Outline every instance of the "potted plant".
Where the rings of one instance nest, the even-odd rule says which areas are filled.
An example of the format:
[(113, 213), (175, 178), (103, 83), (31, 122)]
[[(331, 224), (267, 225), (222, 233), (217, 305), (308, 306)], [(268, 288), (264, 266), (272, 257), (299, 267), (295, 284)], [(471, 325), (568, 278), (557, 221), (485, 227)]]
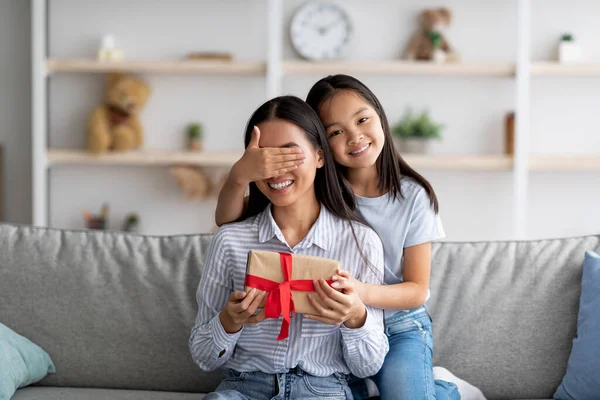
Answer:
[(123, 223), (123, 225), (122, 230), (126, 232), (136, 232), (138, 231), (139, 221), (139, 217), (136, 213), (131, 213), (126, 216), (126, 217)]
[(187, 134), (188, 140), (188, 149), (192, 151), (201, 151), (202, 149), (203, 129), (202, 124), (198, 123), (193, 123), (188, 126)]
[(412, 111), (408, 110), (400, 121), (395, 124), (392, 128), (392, 134), (397, 140), (396, 144), (400, 151), (408, 153), (426, 153), (431, 139), (441, 139), (441, 132), (444, 126), (433, 122), (430, 118), (428, 112), (422, 112), (420, 115), (414, 116)]
[(562, 34), (559, 44), (559, 61), (562, 63), (574, 63), (580, 61), (581, 55), (581, 48), (579, 44), (575, 42), (574, 38), (572, 34)]

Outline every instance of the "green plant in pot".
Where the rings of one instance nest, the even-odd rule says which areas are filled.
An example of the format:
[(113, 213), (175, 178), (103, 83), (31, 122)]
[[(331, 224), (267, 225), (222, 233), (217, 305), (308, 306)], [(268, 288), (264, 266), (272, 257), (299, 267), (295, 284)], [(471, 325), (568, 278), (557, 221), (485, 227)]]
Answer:
[(194, 151), (202, 151), (203, 128), (202, 124), (198, 123), (193, 123), (188, 126), (187, 132), (188, 144), (188, 149)]
[(410, 153), (427, 153), (430, 141), (434, 139), (438, 140), (442, 138), (441, 133), (445, 125), (433, 122), (426, 111), (418, 115), (414, 115), (412, 111), (407, 110), (401, 120), (392, 126), (392, 135), (395, 139), (396, 145), (401, 152)]

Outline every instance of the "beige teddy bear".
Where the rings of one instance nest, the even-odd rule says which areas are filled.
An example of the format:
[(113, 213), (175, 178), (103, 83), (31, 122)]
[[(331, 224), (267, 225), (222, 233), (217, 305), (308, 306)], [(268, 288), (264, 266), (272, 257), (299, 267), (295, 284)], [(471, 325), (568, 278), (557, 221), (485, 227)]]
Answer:
[(450, 11), (446, 8), (440, 8), (436, 9), (427, 9), (422, 12), (420, 18), (420, 30), (414, 34), (409, 43), (406, 52), (406, 57), (408, 60), (433, 61), (441, 63), (446, 62), (456, 62), (460, 60), (458, 54), (454, 52), (446, 38), (444, 36), (444, 32), (450, 24), (452, 16)]
[(86, 144), (87, 152), (99, 154), (110, 150), (119, 151), (127, 151), (139, 148), (143, 142), (143, 131), (141, 123), (138, 118), (138, 114), (145, 104), (150, 94), (149, 86), (143, 81), (135, 76), (122, 74), (110, 74), (107, 79), (103, 103), (95, 108), (88, 122), (88, 130)]
[(219, 173), (219, 169), (208, 171), (204, 168), (181, 166), (170, 167), (170, 174), (174, 177), (176, 182), (183, 192), (187, 200), (191, 201), (208, 199), (209, 198), (215, 198), (219, 193), (227, 178), (228, 172), (224, 172)]

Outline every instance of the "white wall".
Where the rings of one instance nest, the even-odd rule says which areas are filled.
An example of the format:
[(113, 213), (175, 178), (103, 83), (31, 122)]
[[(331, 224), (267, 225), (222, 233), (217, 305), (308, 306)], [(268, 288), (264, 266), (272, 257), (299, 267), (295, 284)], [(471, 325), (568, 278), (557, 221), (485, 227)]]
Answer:
[(30, 103), (31, 99), (30, 68), (30, 5), (28, 1), (18, 0), (0, 0), (0, 143), (4, 148), (4, 173), (5, 177), (4, 210), (4, 221), (20, 223), (31, 223), (31, 110)]
[[(92, 57), (103, 33), (113, 32), (130, 58), (179, 57), (189, 51), (225, 50), (244, 60), (263, 60), (265, 56), (266, 13), (264, 0), (144, 1), (140, 0), (112, 1), (50, 0), (50, 56), (55, 57)], [(136, 211), (142, 215), (142, 232), (155, 234), (204, 232), (212, 226), (214, 202), (192, 204), (183, 202), (177, 187), (163, 168), (82, 168), (62, 167), (51, 172), (51, 225), (62, 227), (82, 227), (81, 208), (98, 209), (104, 201), (110, 201), (113, 211), (112, 227), (118, 227), (125, 212)], [(435, 1), (352, 0), (342, 2), (354, 22), (356, 36), (348, 58), (358, 60), (388, 59), (398, 57), (416, 26), (417, 14), (424, 7), (447, 5), (455, 15), (448, 37), (467, 62), (515, 62), (517, 0), (471, 0)], [(502, 153), (504, 113), (514, 108), (514, 79), (504, 78), (377, 77), (360, 76), (380, 98), (392, 122), (400, 117), (406, 106), (429, 108), (436, 119), (447, 125), (444, 140), (434, 145), (433, 153)], [(154, 93), (143, 115), (148, 148), (182, 147), (182, 128), (188, 121), (200, 119), (206, 126), (208, 149), (241, 148), (243, 128), (252, 111), (265, 99), (264, 78), (248, 77), (147, 76)], [(474, 172), (424, 171), (438, 192), (448, 240), (511, 239), (512, 176), (511, 172)], [(600, 139), (594, 115), (599, 99), (596, 94), (600, 78), (563, 79), (535, 78), (532, 87), (532, 151), (536, 153), (600, 153)], [(544, 237), (600, 233), (600, 213), (597, 200), (600, 196), (599, 173), (534, 173), (530, 176), (529, 237)], [(102, 79), (94, 75), (56, 75), (50, 82), (50, 144), (55, 147), (82, 147), (85, 134), (85, 119), (101, 95)], [(534, 0), (532, 56), (534, 60), (549, 59), (558, 36), (569, 28), (588, 50), (589, 61), (599, 61), (600, 50), (593, 50), (599, 29), (592, 19), (600, 10), (595, 1)], [(284, 92), (304, 96), (319, 76), (284, 77)], [(286, 37), (284, 57), (297, 58), (286, 35), (290, 17), (303, 0), (285, 0)]]

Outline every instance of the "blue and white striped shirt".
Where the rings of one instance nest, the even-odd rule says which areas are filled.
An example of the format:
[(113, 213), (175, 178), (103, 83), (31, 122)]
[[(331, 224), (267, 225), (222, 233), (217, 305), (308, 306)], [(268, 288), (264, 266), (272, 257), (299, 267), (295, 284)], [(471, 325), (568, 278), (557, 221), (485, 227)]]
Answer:
[(363, 327), (352, 329), (342, 326), (335, 326), (304, 318), (302, 314), (295, 315), (291, 320), (288, 339), (276, 341), (283, 319), (267, 319), (254, 326), (244, 326), (238, 333), (230, 334), (226, 333), (219, 319), (219, 313), (225, 306), (233, 290), (243, 291), (248, 250), (260, 250), (317, 256), (338, 260), (342, 268), (348, 270), (351, 275), (364, 282), (381, 284), (383, 277), (383, 249), (381, 241), (373, 230), (361, 224), (353, 223), (355, 232), (364, 254), (372, 265), (368, 265), (363, 261), (351, 230), (347, 222), (333, 215), (322, 205), (319, 217), (305, 238), (293, 248), (289, 247), (274, 219), (269, 205), (265, 211), (244, 221), (223, 226), (215, 235), (207, 255), (205, 266), (196, 296), (199, 310), (189, 342), (190, 350), (194, 361), (204, 370), (214, 370), (220, 367), (226, 367), (242, 372), (260, 371), (266, 373), (282, 373), (297, 366), (314, 376), (328, 376), (334, 373), (352, 373), (359, 377), (373, 376), (380, 369), (388, 349), (388, 340), (384, 333), (382, 310), (367, 307), (367, 318)]

